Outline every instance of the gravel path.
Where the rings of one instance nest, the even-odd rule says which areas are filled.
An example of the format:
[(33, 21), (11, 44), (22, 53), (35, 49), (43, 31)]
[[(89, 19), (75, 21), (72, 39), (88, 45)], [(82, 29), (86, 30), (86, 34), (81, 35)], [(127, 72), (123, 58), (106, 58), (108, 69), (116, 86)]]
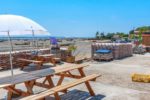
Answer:
[(132, 57), (120, 60), (116, 60), (111, 62), (91, 62), (91, 67), (88, 67), (86, 71), (88, 73), (86, 74), (93, 73), (98, 73), (102, 74), (102, 78), (99, 78), (97, 81), (101, 83), (109, 84), (126, 88), (129, 88), (138, 90), (142, 91), (146, 91), (150, 92), (150, 84), (148, 83), (146, 83), (132, 82), (131, 78), (131, 74), (135, 73), (150, 74), (150, 60), (149, 62), (150, 57), (144, 55), (138, 56), (140, 55), (135, 55)]

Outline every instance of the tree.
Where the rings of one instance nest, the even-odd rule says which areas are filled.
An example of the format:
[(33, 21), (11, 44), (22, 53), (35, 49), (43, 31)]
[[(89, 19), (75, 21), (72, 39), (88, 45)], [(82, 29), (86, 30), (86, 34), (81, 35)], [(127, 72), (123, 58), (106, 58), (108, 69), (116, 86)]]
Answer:
[(130, 34), (134, 34), (134, 30), (130, 30), (129, 33)]
[(100, 34), (100, 38), (103, 39), (105, 39), (105, 35), (104, 32), (101, 32)]
[(127, 38), (128, 36), (128, 34), (122, 32), (118, 32), (115, 34), (119, 35), (120, 38)]
[(140, 30), (145, 31), (150, 31), (150, 26), (144, 26), (136, 28), (136, 31), (142, 31)]
[(96, 33), (96, 39), (99, 39), (100, 37), (100, 35), (98, 31)]
[(131, 40), (132, 39), (138, 39), (141, 44), (142, 42), (142, 33), (145, 32), (149, 32), (150, 30), (150, 26), (141, 26), (143, 27), (138, 27), (135, 29), (136, 32), (137, 30), (138, 34), (135, 35), (134, 30), (133, 30), (130, 30), (129, 32)]
[(115, 33), (107, 33), (106, 37), (105, 35), (106, 39), (112, 39), (112, 37), (113, 37)]

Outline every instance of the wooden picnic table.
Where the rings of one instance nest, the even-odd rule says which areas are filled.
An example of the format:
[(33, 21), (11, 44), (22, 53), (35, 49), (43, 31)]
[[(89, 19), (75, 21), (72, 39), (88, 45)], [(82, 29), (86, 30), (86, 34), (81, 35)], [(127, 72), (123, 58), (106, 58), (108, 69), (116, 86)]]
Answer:
[(22, 58), (19, 58), (18, 61), (19, 64), (20, 62), (19, 67), (21, 67), (21, 70), (23, 70), (25, 66), (31, 63), (37, 64), (36, 65), (36, 66), (38, 70), (41, 69), (42, 65), (43, 65), (43, 61), (33, 60), (26, 59)]
[(28, 64), (33, 63), (37, 65), (37, 69), (41, 69), (41, 68), (44, 62), (45, 63), (49, 63), (49, 62), (55, 65), (53, 66), (56, 66), (56, 63), (60, 61), (60, 58), (56, 58), (55, 59), (54, 54), (50, 54), (38, 55), (34, 55), (28, 54), (26, 55), (31, 56), (31, 59), (25, 58), (18, 58), (18, 62), (19, 68), (20, 66), (22, 71), (26, 65), (27, 67)]
[[(85, 77), (85, 72), (84, 74), (83, 68), (89, 66), (86, 64), (79, 64), (81, 65), (75, 64), (73, 64), (69, 66), (56, 67), (40, 70), (34, 71), (27, 73), (20, 74), (12, 76), (1, 78), (0, 79), (0, 88), (2, 88), (8, 90), (8, 94), (7, 99), (10, 100), (12, 99), (12, 95), (15, 94), (19, 95), (20, 96), (28, 96), (32, 94), (33, 94), (33, 87), (36, 86), (37, 86), (49, 89), (55, 87), (54, 82), (53, 84), (52, 76), (56, 75), (60, 76), (60, 79), (59, 79), (57, 84), (55, 85), (57, 86), (61, 85), (65, 77), (68, 77), (78, 79)], [(23, 83), (24, 83), (26, 90), (26, 91), (19, 89), (17, 89), (15, 85)], [(85, 82), (86, 85), (91, 95), (94, 95), (94, 93), (89, 83), (90, 82)], [(70, 72), (73, 70), (77, 70), (79, 73), (79, 75), (75, 75)], [(38, 82), (38, 78), (39, 80), (40, 78), (44, 78), (44, 81), (40, 82)], [(48, 82), (48, 84), (45, 83)], [(65, 92), (67, 91), (62, 91)]]
[(44, 54), (42, 55), (37, 55), (37, 57), (43, 59), (44, 62), (51, 62), (53, 65), (54, 63), (54, 67), (58, 61), (59, 63), (61, 59), (59, 58), (54, 57), (54, 54)]

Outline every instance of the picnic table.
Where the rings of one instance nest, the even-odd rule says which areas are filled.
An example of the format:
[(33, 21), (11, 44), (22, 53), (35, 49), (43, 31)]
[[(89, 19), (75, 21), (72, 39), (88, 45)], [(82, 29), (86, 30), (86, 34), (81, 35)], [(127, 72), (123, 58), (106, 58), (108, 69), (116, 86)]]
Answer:
[(18, 60), (20, 64), (18, 65), (22, 68), (20, 69), (23, 70), (25, 66), (31, 63), (37, 64), (36, 65), (36, 69), (41, 69), (42, 65), (43, 65), (43, 61), (33, 60), (26, 59), (22, 58), (19, 58)]
[(45, 62), (50, 62), (54, 64), (54, 67), (58, 61), (59, 63), (61, 59), (59, 58), (54, 57), (54, 54), (45, 54), (43, 55), (37, 55), (39, 58), (44, 59)]
[[(78, 64), (74, 64), (69, 66), (56, 67), (44, 69), (42, 70), (38, 70), (27, 73), (20, 74), (12, 76), (1, 78), (0, 79), (0, 88), (2, 88), (8, 90), (7, 99), (7, 100), (11, 100), (13, 94), (16, 94), (20, 96), (28, 96), (33, 94), (33, 87), (35, 86), (42, 87), (48, 89), (54, 88), (55, 86), (53, 82), (52, 76), (56, 75), (60, 76), (60, 78), (57, 83), (56, 86), (60, 86), (62, 83), (65, 77), (68, 77), (77, 79), (81, 79), (79, 83), (78, 81), (78, 84), (83, 82), (81, 78), (85, 77), (86, 76), (83, 70), (83, 68), (88, 66), (87, 64), (83, 64), (77, 65)], [(91, 95), (95, 95), (94, 92), (91, 87), (87, 79), (86, 80), (84, 79), (86, 81), (85, 84), (89, 91)], [(26, 91), (19, 89), (16, 88), (16, 85), (21, 84), (23, 83), (26, 89)], [(79, 73), (79, 75), (75, 75), (70, 72), (73, 70), (77, 70)], [(59, 96), (58, 93), (56, 93), (54, 94), (57, 100), (58, 100)], [(40, 82), (37, 80), (41, 78), (44, 78), (44, 81)], [(94, 78), (99, 77), (97, 75), (93, 77), (88, 80), (90, 80)], [(65, 92), (68, 90), (66, 89), (62, 91)], [(47, 81), (48, 83), (48, 84), (46, 83)], [(73, 85), (75, 85), (74, 83)]]
[[(38, 55), (32, 55), (28, 53), (27, 55), (30, 56), (31, 56), (31, 57), (31, 59), (26, 58), (18, 58), (19, 68), (20, 66), (22, 71), (23, 70), (25, 66), (26, 66), (31, 63), (33, 63), (37, 65), (37, 69), (41, 69), (41, 68), (44, 62), (45, 63), (49, 63), (49, 62), (55, 65), (53, 66), (56, 66), (56, 63), (59, 62), (60, 62), (60, 58), (56, 58), (55, 59), (54, 54), (50, 54)], [(32, 58), (34, 58), (33, 60)]]

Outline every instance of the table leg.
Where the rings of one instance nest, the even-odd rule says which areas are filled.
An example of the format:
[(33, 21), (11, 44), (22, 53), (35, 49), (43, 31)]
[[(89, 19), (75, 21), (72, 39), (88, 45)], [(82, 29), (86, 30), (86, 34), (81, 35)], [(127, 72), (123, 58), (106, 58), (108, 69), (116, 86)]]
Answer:
[[(50, 88), (53, 88), (55, 86), (52, 80), (51, 76), (48, 76), (46, 77), (48, 82), (50, 86)], [(56, 92), (54, 95), (56, 100), (61, 100), (59, 94)]]
[(9, 91), (8, 90), (7, 99), (8, 100), (12, 100), (12, 98), (13, 92)]
[[(57, 86), (62, 84), (63, 81), (65, 77), (64, 75), (61, 75), (59, 80), (58, 81)], [(67, 93), (67, 89), (65, 90), (64, 90), (61, 92)]]
[(64, 75), (61, 75), (59, 80), (58, 81), (57, 86), (62, 84), (63, 81), (65, 77)]
[[(85, 84), (91, 96), (94, 96), (95, 94), (92, 88), (91, 87), (90, 83), (88, 81), (86, 82), (85, 83)], [(83, 68), (78, 69), (79, 72), (82, 77), (85, 77), (86, 76), (83, 70)]]
[(54, 60), (51, 56), (50, 61), (55, 67), (56, 65), (56, 63), (55, 58)]
[(15, 89), (15, 85), (10, 86), (5, 88), (7, 91), (8, 89), (7, 100), (12, 100), (13, 93), (14, 94), (20, 95), (21, 94), (21, 90), (20, 92), (19, 90)]
[(32, 94), (33, 94), (33, 88), (35, 81), (35, 80), (31, 81), (28, 81), (24, 83), (27, 89), (27, 93)]

